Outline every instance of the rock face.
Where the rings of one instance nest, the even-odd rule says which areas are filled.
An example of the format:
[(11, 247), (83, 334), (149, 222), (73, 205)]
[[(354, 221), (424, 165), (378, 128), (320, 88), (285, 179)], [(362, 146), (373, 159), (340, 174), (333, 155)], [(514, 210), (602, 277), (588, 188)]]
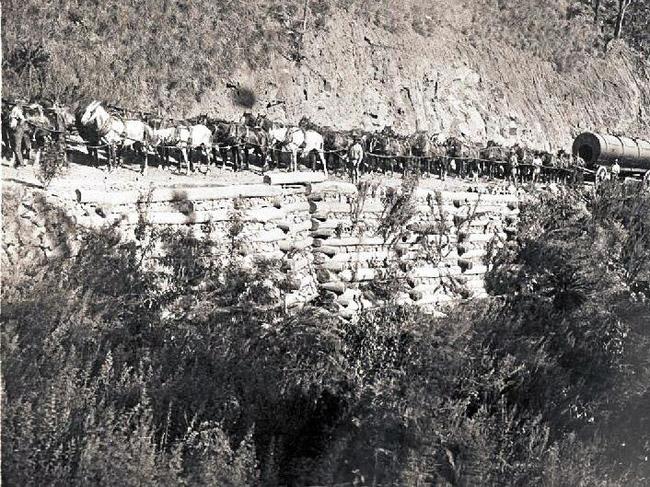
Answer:
[(267, 65), (253, 70), (242, 68), (236, 71), (205, 100), (195, 106), (195, 111), (210, 111), (229, 118), (239, 118), (242, 108), (231, 101), (234, 87), (251, 89), (257, 95), (257, 103), (251, 110), (268, 113), (271, 118), (296, 123), (305, 115), (318, 124), (346, 129), (357, 127), (373, 130), (389, 125), (399, 132), (407, 133), (417, 130), (428, 130), (443, 135), (463, 135), (476, 142), (496, 141), (508, 144), (520, 142), (539, 148), (569, 150), (573, 138), (582, 131), (619, 132), (632, 136), (647, 138), (650, 134), (650, 67), (622, 45), (614, 43), (602, 58), (590, 58), (584, 68), (561, 74), (549, 63), (542, 63), (531, 54), (497, 43), (483, 43), (476, 47), (454, 29), (444, 27), (433, 37), (422, 37), (413, 32), (386, 33), (356, 22), (339, 12), (332, 20), (330, 30), (306, 35), (300, 64), (271, 54)]
[[(390, 297), (400, 303), (433, 308), (449, 300), (484, 296), (483, 276), (490, 266), (490, 252), (506, 244), (515, 231), (519, 202), (513, 195), (396, 188), (329, 181), (311, 182), (285, 185), (249, 185), (193, 188), (186, 190), (160, 188), (143, 195), (131, 191), (106, 193), (78, 191), (65, 200), (27, 189), (6, 190), (3, 199), (5, 226), (2, 257), (4, 265), (37, 258), (43, 260), (73, 256), (78, 246), (78, 230), (113, 227), (123, 240), (146, 246), (139, 229), (174, 229), (208, 243), (215, 255), (234, 251), (226, 243), (237, 239), (236, 252), (249, 262), (261, 257), (281, 260), (290, 290), (284, 298), (287, 309), (300, 307), (318, 296), (343, 316), (349, 317)], [(158, 265), (167, 254), (163, 245), (150, 254), (149, 264)], [(391, 287), (391, 296), (382, 295), (381, 288)]]

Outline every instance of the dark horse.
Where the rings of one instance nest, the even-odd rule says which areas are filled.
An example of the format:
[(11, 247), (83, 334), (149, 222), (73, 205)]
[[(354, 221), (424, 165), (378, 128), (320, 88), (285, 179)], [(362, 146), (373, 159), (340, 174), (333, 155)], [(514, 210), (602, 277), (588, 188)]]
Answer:
[(419, 166), (421, 171), (430, 175), (437, 169), (441, 179), (445, 168), (445, 157), (446, 153), (445, 148), (436, 142), (437, 135), (433, 135), (423, 131), (418, 131), (409, 138), (411, 150), (411, 154), (419, 158)]
[(269, 147), (269, 139), (268, 135), (264, 129), (257, 127), (250, 127), (244, 124), (235, 122), (228, 124), (227, 129), (223, 126), (220, 130), (226, 130), (223, 139), (226, 144), (231, 146), (231, 151), (233, 158), (233, 167), (235, 171), (242, 170), (242, 153), (243, 155), (243, 161), (246, 169), (250, 169), (249, 156), (249, 150), (252, 150), (260, 159), (263, 166), (266, 166)]
[(469, 173), (478, 178), (480, 171), (479, 163), (480, 155), (478, 148), (463, 142), (463, 141), (455, 137), (451, 137), (446, 141), (447, 152), (447, 156), (453, 158), (456, 162), (456, 172), (459, 177), (464, 177)]
[(486, 147), (480, 150), (480, 155), (484, 168), (484, 174), (486, 171), (490, 179), (493, 179), (495, 176), (500, 178), (505, 177), (507, 161), (509, 156), (509, 149), (499, 145), (493, 141), (489, 141)]
[(375, 156), (379, 161), (378, 165), (385, 174), (389, 167), (391, 175), (395, 172), (395, 163), (401, 171), (406, 168), (406, 161), (411, 157), (411, 148), (408, 140), (394, 133), (390, 127), (385, 127), (382, 132), (373, 134), (370, 138), (368, 144), (368, 148), (371, 156)]
[(35, 103), (27, 105), (16, 103), (6, 117), (3, 113), (3, 137), (6, 137), (7, 145), (11, 147), (15, 161), (15, 167), (23, 165), (25, 158), (29, 159), (33, 148), (37, 150), (37, 160), (40, 156), (40, 150), (51, 140), (64, 144), (67, 131), (66, 126), (66, 121), (63, 116), (63, 112), (57, 106), (47, 111), (39, 104)]

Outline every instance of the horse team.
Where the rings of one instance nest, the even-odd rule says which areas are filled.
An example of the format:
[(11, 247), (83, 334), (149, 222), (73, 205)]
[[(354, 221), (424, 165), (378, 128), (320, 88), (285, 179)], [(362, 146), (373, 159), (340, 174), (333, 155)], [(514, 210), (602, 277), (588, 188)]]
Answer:
[[(180, 122), (152, 116), (131, 117), (96, 100), (82, 104), (74, 111), (54, 103), (47, 105), (19, 103), (3, 103), (3, 144), (14, 153), (15, 165), (21, 165), (34, 147), (38, 151), (47, 140), (64, 140), (68, 132), (76, 130), (84, 141), (95, 164), (99, 164), (98, 149), (104, 149), (109, 171), (120, 165), (122, 156), (127, 149), (140, 155), (142, 174), (148, 170), (150, 158), (155, 157), (160, 168), (169, 170), (174, 155), (179, 172), (194, 172), (196, 166), (206, 172), (220, 161), (224, 170), (229, 162), (235, 171), (249, 169), (252, 156), (264, 171), (285, 164), (295, 172), (301, 159), (309, 158), (314, 171), (318, 162), (326, 176), (329, 170), (345, 170), (355, 183), (363, 172), (406, 173), (413, 171), (445, 178), (451, 174), (461, 177), (509, 178), (514, 181), (544, 179), (550, 182), (567, 182), (576, 179), (575, 172), (584, 170), (584, 165), (562, 150), (556, 154), (531, 150), (518, 145), (508, 148), (491, 142), (485, 147), (476, 146), (453, 136), (442, 141), (438, 135), (420, 131), (408, 136), (397, 134), (389, 126), (378, 132), (357, 130), (342, 131), (329, 127), (318, 127), (304, 117), (296, 127), (272, 120), (263, 115), (244, 114), (238, 122), (203, 116)], [(543, 174), (539, 168), (537, 159), (543, 162)], [(13, 105), (10, 111), (4, 108)]]

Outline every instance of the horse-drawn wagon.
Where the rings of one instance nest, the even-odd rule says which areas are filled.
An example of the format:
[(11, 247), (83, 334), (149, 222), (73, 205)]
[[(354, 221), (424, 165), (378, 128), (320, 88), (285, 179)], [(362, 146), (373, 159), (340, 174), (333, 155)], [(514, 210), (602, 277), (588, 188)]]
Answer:
[(581, 157), (585, 161), (587, 170), (595, 174), (596, 181), (600, 181), (608, 177), (610, 167), (618, 160), (621, 175), (642, 179), (644, 187), (650, 186), (650, 142), (645, 140), (626, 137), (585, 132), (575, 138), (572, 149), (573, 154)]

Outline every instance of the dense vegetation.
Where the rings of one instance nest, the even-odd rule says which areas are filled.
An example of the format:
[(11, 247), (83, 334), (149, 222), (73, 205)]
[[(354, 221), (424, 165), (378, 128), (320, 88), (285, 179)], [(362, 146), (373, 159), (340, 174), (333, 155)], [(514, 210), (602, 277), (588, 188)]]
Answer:
[[(326, 33), (332, 37), (350, 24), (340, 16), (349, 16), (359, 23), (392, 33), (414, 33), (424, 37), (446, 36), (451, 29), (480, 51), (496, 41), (521, 49), (555, 65), (558, 70), (580, 70), (587, 60), (599, 56), (613, 37), (617, 15), (617, 2), (606, 0), (599, 1), (598, 15), (594, 22), (594, 0), (568, 0), (508, 2), (497, 0), (458, 2), (438, 0), (394, 2), (390, 1), (341, 0), (205, 1), (190, 2), (185, 0), (117, 1), (10, 0), (3, 3), (2, 41), (4, 94), (11, 96), (58, 96), (65, 102), (74, 102), (83, 94), (129, 106), (182, 114), (185, 110), (206, 99), (216, 86), (226, 84), (236, 66), (265, 67), (274, 56), (300, 63), (303, 33)], [(633, 0), (623, 21), (622, 37), (647, 57), (650, 48), (647, 24), (650, 0)]]
[[(164, 245), (166, 272), (143, 270), (136, 245), (120, 243), (110, 232), (86, 235), (80, 254), (41, 269), (23, 261), (20, 269), (3, 269), (2, 306), (3, 421), (2, 426), (2, 481), (8, 485), (354, 485), (647, 485), (650, 474), (650, 304), (650, 198), (614, 186), (592, 193), (552, 195), (523, 210), (518, 240), (500, 252), (487, 282), (495, 298), (455, 310), (439, 320), (396, 305), (365, 313), (356, 325), (341, 321), (318, 307), (290, 317), (272, 305), (284, 288), (276, 262), (261, 261), (250, 269), (235, 257), (204, 259), (207, 243), (176, 234), (152, 235), (140, 228), (145, 253)], [(238, 232), (236, 219), (224, 255), (237, 256)]]

